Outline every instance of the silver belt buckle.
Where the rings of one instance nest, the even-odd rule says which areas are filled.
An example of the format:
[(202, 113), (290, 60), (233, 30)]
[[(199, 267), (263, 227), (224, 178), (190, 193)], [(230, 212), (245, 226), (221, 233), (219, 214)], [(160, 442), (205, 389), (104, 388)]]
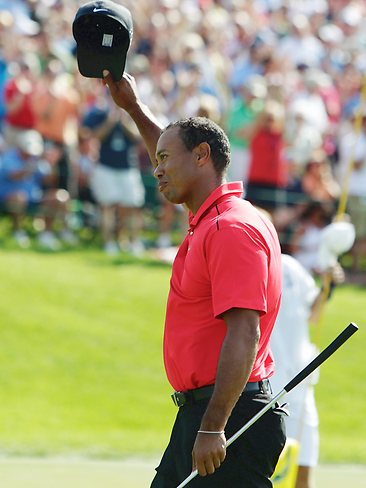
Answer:
[(182, 392), (174, 392), (171, 396), (173, 402), (178, 408), (182, 406), (186, 403), (186, 398), (184, 393)]

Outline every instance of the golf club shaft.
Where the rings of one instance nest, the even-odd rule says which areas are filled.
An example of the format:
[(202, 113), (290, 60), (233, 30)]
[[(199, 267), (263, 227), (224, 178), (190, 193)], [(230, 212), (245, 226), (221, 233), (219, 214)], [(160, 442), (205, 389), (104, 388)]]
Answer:
[(226, 441), (226, 448), (230, 445), (262, 416), (276, 404), (279, 400), (288, 392), (284, 389), (275, 396), (254, 416), (242, 427)]
[(357, 325), (351, 322), (331, 343), (302, 370), (283, 388), (288, 392), (290, 391), (300, 383), (324, 362), (345, 342), (355, 333), (358, 329)]
[[(271, 408), (277, 402), (287, 393), (294, 388), (324, 362), (359, 329), (355, 323), (350, 323), (323, 351), (291, 380), (277, 395), (272, 398), (268, 404), (264, 407), (241, 428), (226, 441), (226, 448), (231, 444), (250, 427)], [(188, 484), (193, 479), (197, 476), (199, 470), (195, 469), (177, 488), (182, 488)]]
[(231, 437), (230, 437), (226, 443), (226, 447), (236, 440), (240, 435), (252, 425), (278, 401), (287, 393), (294, 388), (307, 377), (324, 362), (345, 342), (359, 329), (355, 324), (350, 323), (335, 339), (304, 368), (285, 386), (281, 392), (280, 392), (262, 409), (237, 432)]

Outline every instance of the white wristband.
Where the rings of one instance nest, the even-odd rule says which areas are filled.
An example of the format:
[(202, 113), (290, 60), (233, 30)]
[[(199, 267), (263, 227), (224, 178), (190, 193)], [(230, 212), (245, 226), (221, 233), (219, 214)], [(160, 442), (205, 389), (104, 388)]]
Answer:
[(224, 433), (224, 431), (210, 431), (202, 430), (198, 430), (198, 433), (206, 434), (210, 434), (223, 435)]

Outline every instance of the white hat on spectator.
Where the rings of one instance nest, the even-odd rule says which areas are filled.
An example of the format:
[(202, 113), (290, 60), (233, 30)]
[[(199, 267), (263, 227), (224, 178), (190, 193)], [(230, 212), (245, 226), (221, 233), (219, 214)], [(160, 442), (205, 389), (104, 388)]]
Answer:
[(258, 98), (265, 98), (267, 94), (267, 87), (266, 78), (260, 75), (254, 75), (250, 76), (246, 83), (246, 87), (250, 94), (255, 97)]
[(351, 26), (355, 26), (359, 25), (362, 20), (363, 17), (361, 9), (358, 5), (353, 4), (349, 4), (341, 10), (339, 14), (339, 18), (343, 23), (348, 25)]
[(343, 221), (341, 222), (334, 222), (325, 227), (320, 234), (320, 243), (317, 258), (317, 266), (320, 271), (324, 271), (334, 266), (337, 262), (339, 256), (344, 253), (350, 250), (354, 243), (355, 239), (355, 230), (354, 225), (350, 222)]
[(329, 43), (335, 45), (341, 44), (344, 38), (344, 36), (342, 31), (337, 25), (333, 24), (326, 24), (322, 26), (321, 26), (318, 33), (319, 34), (319, 38), (324, 42)]
[(329, 76), (325, 72), (321, 70), (316, 68), (312, 68), (312, 69), (307, 70), (304, 80), (306, 86), (311, 87), (325, 87), (330, 85), (331, 84), (331, 80)]
[(44, 145), (42, 137), (37, 131), (33, 130), (27, 130), (20, 133), (17, 139), (17, 145), (20, 150), (27, 154), (31, 156), (37, 157), (41, 156), (44, 150)]

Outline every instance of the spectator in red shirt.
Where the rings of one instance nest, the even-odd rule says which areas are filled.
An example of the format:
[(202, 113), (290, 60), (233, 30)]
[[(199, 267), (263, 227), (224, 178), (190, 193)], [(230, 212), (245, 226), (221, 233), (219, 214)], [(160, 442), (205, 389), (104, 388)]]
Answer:
[(251, 430), (250, 428), (226, 454), (226, 435), (231, 436), (271, 399), (271, 391), (268, 378), (273, 374), (274, 366), (269, 341), (279, 307), (281, 294), (281, 254), (277, 235), (271, 223), (248, 202), (242, 199), (242, 182), (225, 183), (225, 174), (230, 161), (230, 149), (227, 136), (217, 124), (204, 117), (194, 117), (173, 123), (163, 129), (137, 95), (134, 79), (126, 73), (120, 82), (113, 82), (111, 75), (106, 74), (106, 80), (116, 104), (128, 112), (136, 124), (146, 144), (160, 191), (166, 199), (175, 204), (185, 204), (189, 210), (189, 230), (179, 249), (173, 265), (171, 283), (167, 306), (164, 339), (164, 361), (169, 382), (174, 390), (173, 399), (179, 408), (171, 439), (152, 483), (151, 488), (176, 488), (196, 467), (200, 476), (211, 475), (206, 479), (196, 479), (190, 485), (217, 488), (225, 486), (254, 488), (271, 485), (270, 479), (285, 441), (281, 411), (274, 409)]
[(284, 155), (284, 108), (280, 103), (270, 100), (267, 104), (264, 109), (258, 116), (253, 126), (250, 143), (250, 165), (248, 183), (246, 198), (253, 203), (271, 212), (273, 210), (286, 202), (284, 190), (287, 184), (288, 177), (287, 170), (287, 164)]
[(34, 82), (32, 70), (30, 64), (22, 60), (17, 63), (13, 62), (12, 71), (13, 74), (6, 83), (4, 89), (4, 97), (6, 112), (4, 122), (4, 133), (6, 142), (11, 146), (16, 146), (21, 133), (34, 128), (36, 120), (35, 114), (33, 109), (32, 98), (34, 90)]

